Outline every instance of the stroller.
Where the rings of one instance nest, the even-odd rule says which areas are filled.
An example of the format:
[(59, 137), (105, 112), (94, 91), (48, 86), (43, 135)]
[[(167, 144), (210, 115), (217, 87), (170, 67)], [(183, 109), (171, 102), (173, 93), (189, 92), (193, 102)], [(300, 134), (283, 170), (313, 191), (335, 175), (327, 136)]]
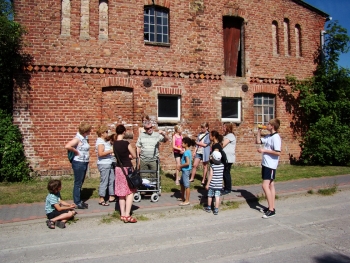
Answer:
[[(142, 178), (142, 184), (134, 195), (133, 200), (135, 202), (140, 202), (142, 198), (142, 195), (150, 194), (151, 192), (151, 201), (154, 202), (158, 202), (161, 191), (159, 165), (159, 159), (157, 159), (157, 169), (155, 170), (140, 170), (140, 174)], [(142, 175), (144, 174), (145, 176)]]

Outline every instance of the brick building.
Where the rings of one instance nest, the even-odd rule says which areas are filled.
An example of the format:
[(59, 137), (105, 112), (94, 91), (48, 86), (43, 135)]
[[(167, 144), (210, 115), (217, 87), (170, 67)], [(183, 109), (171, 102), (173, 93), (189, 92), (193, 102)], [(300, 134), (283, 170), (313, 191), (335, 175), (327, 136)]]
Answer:
[[(126, 0), (13, 0), (16, 14), (15, 19), (27, 28), (25, 51), (33, 56), (33, 62), (27, 69), (31, 76), (29, 87), (16, 86), (15, 91), (14, 120), (23, 132), (25, 151), (33, 169), (42, 175), (56, 175), (71, 174), (71, 169), (64, 146), (75, 134), (80, 122), (89, 122), (95, 127), (103, 123), (110, 125), (112, 131), (117, 124), (122, 123), (127, 126), (131, 142), (136, 143), (141, 114), (145, 112), (155, 120), (159, 129), (165, 129), (171, 137), (174, 125), (181, 124), (188, 136), (197, 136), (201, 122), (208, 122), (211, 128), (221, 132), (222, 123), (228, 121), (236, 123), (235, 134), (237, 138), (236, 163), (259, 164), (261, 159), (254, 143), (257, 123), (266, 123), (272, 116), (281, 119), (280, 133), (283, 140), (281, 162), (289, 162), (290, 155), (298, 157), (300, 153), (298, 138), (290, 128), (291, 118), (279, 93), (280, 85), (287, 86), (285, 75), (292, 74), (300, 80), (310, 76), (315, 68), (314, 55), (320, 44), (320, 35), (328, 15), (300, 0), (172, 0)], [(161, 146), (161, 162), (163, 170), (174, 169), (171, 142)], [(96, 173), (96, 157), (94, 150), (96, 135), (93, 129), (90, 137), (91, 153), (90, 172)]]

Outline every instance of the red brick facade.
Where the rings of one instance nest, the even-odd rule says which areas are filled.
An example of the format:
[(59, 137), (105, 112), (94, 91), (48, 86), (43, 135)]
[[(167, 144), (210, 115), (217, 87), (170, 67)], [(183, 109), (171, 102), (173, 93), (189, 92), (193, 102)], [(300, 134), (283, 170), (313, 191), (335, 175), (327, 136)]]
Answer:
[[(62, 0), (14, 0), (16, 15), (15, 19), (27, 28), (25, 51), (35, 57), (32, 65), (28, 67), (31, 77), (29, 91), (17, 86), (15, 94), (14, 120), (23, 133), (26, 154), (34, 170), (41, 175), (56, 175), (71, 174), (71, 169), (64, 146), (74, 135), (80, 122), (89, 122), (95, 127), (103, 123), (113, 126), (120, 123), (125, 124), (133, 135), (132, 143), (136, 142), (141, 113), (145, 112), (157, 119), (157, 94), (175, 94), (181, 96), (181, 120), (177, 122), (158, 123), (159, 127), (168, 131), (171, 137), (173, 125), (181, 124), (188, 136), (196, 136), (203, 121), (210, 123), (210, 129), (221, 131), (221, 97), (241, 98), (242, 103), (242, 121), (234, 128), (237, 138), (236, 163), (258, 164), (262, 156), (256, 152), (253, 100), (255, 93), (275, 94), (275, 116), (281, 120), (282, 153), (281, 162), (288, 162), (290, 155), (298, 157), (300, 153), (299, 142), (290, 128), (291, 117), (287, 112), (283, 101), (278, 95), (278, 86), (285, 85), (285, 75), (292, 74), (301, 79), (311, 76), (314, 67), (314, 54), (320, 43), (320, 32), (324, 26), (326, 14), (295, 0), (224, 0), (210, 1), (156, 0), (132, 1), (108, 0), (108, 29), (99, 30), (99, 0), (64, 1), (70, 3), (70, 15), (65, 25), (61, 22)], [(225, 77), (223, 42), (223, 16), (242, 17), (244, 77)], [(169, 9), (170, 45), (151, 45), (143, 40), (144, 6), (153, 4)], [(161, 146), (161, 163), (164, 170), (174, 169), (174, 163), (171, 146), (170, 142)], [(272, 21), (278, 22), (279, 55), (273, 53)], [(96, 170), (96, 157), (94, 150), (96, 136), (94, 129), (89, 139), (92, 157), (90, 169), (93, 174)], [(283, 21), (288, 18), (290, 29), (289, 54), (285, 54), (287, 42), (283, 32)], [(297, 55), (297, 45), (294, 30), (295, 24), (301, 27), (301, 56)], [(146, 79), (151, 79), (151, 87), (146, 88), (142, 82)], [(242, 91), (242, 85), (248, 85), (248, 91)], [(98, 34), (103, 31), (105, 35)]]

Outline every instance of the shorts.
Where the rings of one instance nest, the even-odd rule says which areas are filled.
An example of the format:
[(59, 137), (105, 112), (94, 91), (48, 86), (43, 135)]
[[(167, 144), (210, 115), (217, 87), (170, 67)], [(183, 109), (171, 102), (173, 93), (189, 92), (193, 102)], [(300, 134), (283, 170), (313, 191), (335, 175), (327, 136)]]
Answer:
[(71, 210), (63, 210), (61, 211), (55, 210), (50, 213), (46, 214), (47, 218), (50, 219), (54, 218), (62, 214), (67, 213)]
[(221, 194), (221, 190), (215, 189), (213, 189), (209, 188), (208, 193), (208, 197), (212, 197), (216, 196), (214, 197), (219, 197)]
[(276, 170), (277, 169), (272, 169), (265, 166), (262, 166), (261, 174), (262, 176), (262, 180), (275, 180)]
[(190, 186), (189, 178), (190, 176), (191, 170), (182, 170), (182, 175), (180, 181), (180, 185), (182, 185), (186, 188), (189, 188)]
[(175, 158), (180, 158), (181, 159), (182, 158), (182, 154), (177, 152), (174, 152), (174, 158), (177, 159)]
[(195, 156), (195, 158), (202, 160), (203, 160), (203, 154), (196, 153)]

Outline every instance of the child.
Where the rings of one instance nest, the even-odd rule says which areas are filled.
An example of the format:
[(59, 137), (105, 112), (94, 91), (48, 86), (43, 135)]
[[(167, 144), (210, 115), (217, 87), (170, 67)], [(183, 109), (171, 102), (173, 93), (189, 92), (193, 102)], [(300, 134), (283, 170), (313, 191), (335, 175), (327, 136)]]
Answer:
[[(182, 144), (182, 138), (183, 140), (182, 133), (182, 129), (180, 126), (176, 125), (174, 128), (175, 132), (173, 136), (173, 151), (176, 164), (176, 166), (178, 166), (180, 165), (180, 161), (183, 153)], [(175, 181), (176, 185), (179, 185), (179, 170), (176, 169), (175, 176)]]
[(189, 138), (190, 137), (184, 137), (182, 140), (182, 147), (184, 150), (184, 152), (181, 159), (181, 164), (177, 166), (177, 170), (182, 170), (182, 175), (180, 180), (181, 190), (181, 200), (182, 202), (178, 205), (182, 206), (185, 206), (190, 204), (190, 183), (189, 179), (192, 167), (192, 156), (191, 152), (190, 147), (196, 145), (195, 141), (194, 140)]
[(77, 214), (74, 209), (76, 206), (74, 203), (70, 204), (62, 200), (60, 195), (61, 185), (61, 180), (50, 180), (47, 189), (50, 191), (46, 198), (45, 209), (48, 220), (46, 221), (47, 225), (50, 229), (55, 229), (55, 225), (61, 228), (65, 228), (65, 222), (69, 219), (73, 217)]
[(196, 143), (196, 149), (193, 155), (194, 160), (192, 173), (191, 176), (190, 182), (193, 182), (196, 172), (196, 170), (201, 160), (203, 163), (203, 171), (202, 186), (204, 186), (208, 168), (208, 164), (210, 153), (210, 146), (209, 125), (207, 122), (201, 124), (201, 131), (198, 135)]
[(259, 153), (263, 153), (262, 158), (262, 168), (261, 172), (263, 181), (262, 186), (264, 192), (268, 203), (268, 208), (259, 210), (264, 213), (263, 218), (266, 219), (275, 216), (276, 213), (275, 208), (275, 189), (274, 182), (280, 154), (281, 154), (281, 139), (277, 131), (280, 126), (280, 119), (271, 119), (267, 125), (266, 129), (271, 133), (263, 138), (261, 138), (261, 128), (258, 128), (256, 139), (256, 143), (264, 144), (264, 147), (257, 150)]
[(204, 208), (206, 212), (210, 213), (212, 211), (211, 209), (212, 199), (214, 195), (215, 197), (215, 207), (213, 212), (214, 216), (218, 214), (220, 201), (220, 196), (222, 188), (223, 175), (224, 169), (224, 165), (221, 161), (222, 156), (219, 150), (214, 150), (212, 154), (212, 163), (210, 166), (210, 170), (208, 180), (205, 188), (208, 190), (208, 202), (207, 207)]

